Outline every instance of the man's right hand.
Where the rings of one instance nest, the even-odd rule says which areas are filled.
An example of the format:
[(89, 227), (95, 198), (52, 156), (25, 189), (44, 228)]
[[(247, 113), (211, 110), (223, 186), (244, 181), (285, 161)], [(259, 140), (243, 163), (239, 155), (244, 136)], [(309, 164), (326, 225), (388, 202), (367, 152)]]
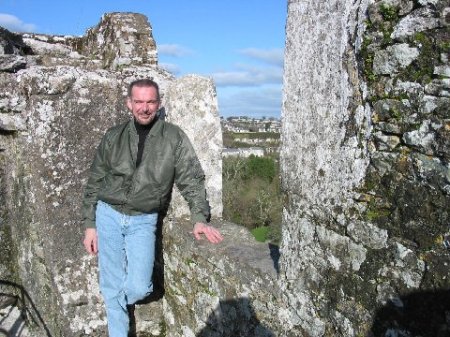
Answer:
[(87, 228), (85, 231), (85, 237), (83, 243), (85, 248), (88, 253), (92, 255), (96, 255), (98, 251), (97, 240), (97, 236), (96, 229), (94, 228)]

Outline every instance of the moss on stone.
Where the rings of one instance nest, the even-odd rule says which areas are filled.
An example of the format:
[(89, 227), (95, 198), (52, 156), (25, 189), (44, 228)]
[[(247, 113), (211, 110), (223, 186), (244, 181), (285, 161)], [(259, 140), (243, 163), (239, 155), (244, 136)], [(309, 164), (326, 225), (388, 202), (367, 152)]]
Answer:
[(3, 281), (8, 281), (20, 284), (17, 261), (17, 248), (12, 237), (11, 226), (8, 212), (6, 207), (7, 203), (6, 181), (7, 177), (5, 170), (5, 167), (7, 159), (4, 155), (0, 155), (0, 239), (1, 243), (0, 248), (0, 269), (2, 272), (1, 277)]
[(371, 83), (375, 82), (377, 79), (377, 75), (374, 74), (373, 69), (373, 65), (374, 57), (375, 53), (369, 49), (369, 45), (373, 42), (372, 41), (371, 39), (366, 37), (363, 41), (361, 48), (360, 54), (363, 65), (363, 74), (368, 82)]
[(0, 251), (0, 269), (2, 273), (1, 277), (3, 281), (8, 281), (16, 283), (20, 283), (19, 281), (17, 259), (17, 248), (12, 239), (11, 228), (7, 222), (7, 218), (2, 214), (0, 217), (1, 218), (0, 229), (0, 236), (1, 240)]
[(391, 6), (387, 4), (384, 3), (380, 5), (379, 9), (380, 13), (385, 21), (393, 22), (394, 21), (398, 21), (399, 17), (399, 8), (396, 6)]
[[(325, 273), (324, 282), (317, 291), (316, 297), (324, 299), (324, 301), (319, 301), (314, 305), (319, 311), (319, 315), (326, 317), (333, 311), (339, 312), (356, 323), (354, 326), (356, 334), (366, 335), (367, 332), (371, 325), (371, 321), (365, 319), (368, 317), (362, 314), (376, 307), (375, 298), (373, 295), (376, 291), (376, 283), (370, 282), (371, 278), (367, 275), (360, 276), (361, 273), (344, 273), (329, 268)], [(339, 325), (327, 326), (327, 332), (323, 336), (341, 336), (345, 335), (345, 331), (337, 331)], [(375, 274), (378, 269), (371, 269)]]
[(440, 52), (440, 48), (437, 47), (434, 40), (429, 33), (419, 32), (414, 35), (411, 42), (419, 48), (420, 53), (416, 60), (399, 73), (399, 78), (406, 81), (418, 82), (423, 84), (427, 84), (435, 77), (433, 73), (435, 66), (439, 59)]
[(190, 258), (186, 258), (185, 260), (185, 264), (189, 266), (192, 264), (192, 265), (196, 265), (198, 264), (194, 259)]
[(162, 320), (159, 325), (160, 329), (160, 337), (165, 337), (167, 333), (167, 326), (165, 321), (163, 320)]
[(382, 208), (380, 209), (370, 209), (366, 211), (366, 215), (365, 216), (367, 220), (371, 222), (380, 218), (384, 218), (390, 215), (390, 211), (386, 209), (382, 209)]

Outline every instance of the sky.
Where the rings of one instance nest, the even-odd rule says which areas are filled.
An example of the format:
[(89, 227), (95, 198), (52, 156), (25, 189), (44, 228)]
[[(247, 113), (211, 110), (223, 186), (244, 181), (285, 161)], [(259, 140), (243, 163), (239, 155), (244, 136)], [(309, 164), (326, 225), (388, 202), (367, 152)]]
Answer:
[(81, 36), (85, 34), (86, 30), (98, 24), (103, 14), (113, 12), (135, 12), (147, 16), (157, 45), (159, 64), (177, 77), (189, 74), (196, 74), (212, 78), (216, 86), (220, 115), (226, 118), (230, 116), (267, 117), (281, 117), (281, 105), (283, 65), (287, 0), (95, 0), (78, 0), (74, 1), (54, 0), (0, 0), (0, 26), (14, 32), (30, 32), (54, 35), (68, 35)]

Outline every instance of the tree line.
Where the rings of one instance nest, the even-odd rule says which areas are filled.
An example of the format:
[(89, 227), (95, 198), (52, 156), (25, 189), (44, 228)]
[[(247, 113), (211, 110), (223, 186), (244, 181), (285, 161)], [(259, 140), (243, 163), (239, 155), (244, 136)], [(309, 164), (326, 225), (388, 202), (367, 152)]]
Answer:
[(259, 241), (269, 241), (278, 245), (281, 237), (281, 223), (282, 201), (280, 189), (279, 167), (277, 159), (273, 156), (257, 157), (252, 155), (247, 158), (235, 157), (229, 157), (223, 158), (223, 200), (224, 208), (223, 215), (224, 219), (248, 227)]

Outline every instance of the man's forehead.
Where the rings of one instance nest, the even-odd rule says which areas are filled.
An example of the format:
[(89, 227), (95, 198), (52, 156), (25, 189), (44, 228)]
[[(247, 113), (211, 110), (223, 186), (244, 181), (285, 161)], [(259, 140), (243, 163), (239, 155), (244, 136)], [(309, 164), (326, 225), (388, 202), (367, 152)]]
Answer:
[(140, 87), (137, 86), (133, 87), (131, 91), (131, 95), (132, 97), (139, 96), (151, 96), (156, 98), (157, 96), (157, 92), (155, 88), (154, 87), (144, 86)]

